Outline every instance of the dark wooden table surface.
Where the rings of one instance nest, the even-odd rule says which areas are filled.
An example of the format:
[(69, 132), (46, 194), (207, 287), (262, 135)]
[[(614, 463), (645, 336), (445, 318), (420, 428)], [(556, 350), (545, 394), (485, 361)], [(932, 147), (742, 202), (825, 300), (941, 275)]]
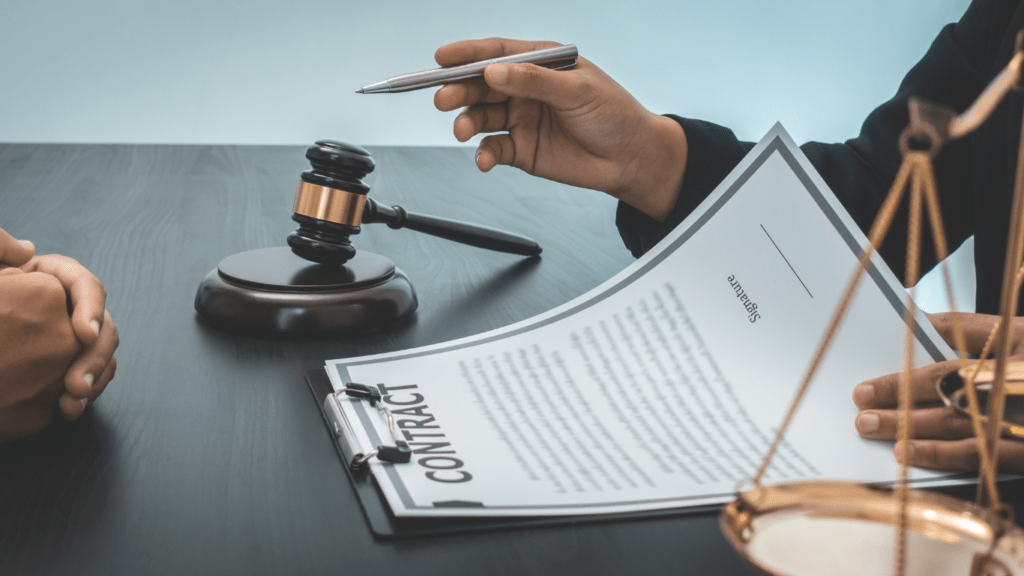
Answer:
[(755, 574), (723, 541), (714, 515), (554, 527), (382, 542), (372, 537), (302, 375), (327, 359), (410, 348), (479, 333), (539, 314), (595, 287), (631, 262), (613, 224), (614, 204), (609, 198), (534, 178), (508, 168), (481, 175), (473, 166), (471, 148), (371, 147), (378, 169), (367, 178), (373, 198), (423, 212), (500, 227), (534, 237), (546, 249), (539, 260), (486, 252), (407, 231), (368, 226), (356, 240), (357, 247), (387, 255), (408, 274), (418, 291), (421, 307), (412, 322), (369, 336), (302, 341), (245, 337), (221, 332), (196, 320), (192, 302), (198, 282), (224, 257), (244, 250), (285, 245), (297, 176), (307, 166), (302, 147), (0, 144), (0, 226), (17, 237), (33, 239), (40, 253), (57, 252), (76, 257), (103, 280), (109, 292), (108, 306), (121, 332), (118, 375), (97, 403), (76, 424), (59, 423), (37, 435), (0, 447), (0, 575), (85, 575), (158, 574), (192, 575), (369, 574)]

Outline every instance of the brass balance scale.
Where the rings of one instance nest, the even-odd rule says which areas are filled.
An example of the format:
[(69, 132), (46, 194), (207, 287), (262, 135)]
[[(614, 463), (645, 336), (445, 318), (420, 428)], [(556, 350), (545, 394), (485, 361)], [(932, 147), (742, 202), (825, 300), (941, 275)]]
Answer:
[(904, 364), (899, 387), (898, 436), (902, 450), (895, 489), (840, 481), (814, 481), (763, 486), (762, 480), (845, 315), (873, 255), (881, 245), (908, 187), (910, 204), (905, 285), (918, 283), (922, 210), (925, 206), (951, 307), (955, 301), (946, 260), (948, 254), (931, 160), (946, 142), (963, 137), (981, 126), (1010, 91), (1024, 89), (1024, 31), (1020, 32), (1012, 60), (963, 114), (915, 99), (910, 100), (910, 123), (899, 139), (904, 161), (869, 233), (869, 241), (831, 319), (795, 397), (760, 468), (737, 498), (723, 510), (720, 520), (725, 537), (745, 558), (772, 575), (833, 575), (1024, 576), (1024, 531), (1014, 523), (1012, 509), (1000, 502), (996, 476), (1001, 436), (1024, 440), (1024, 363), (1011, 362), (1012, 327), (1024, 273), (1024, 133), (1020, 145), (1002, 287), (1000, 321), (994, 326), (980, 357), (995, 360), (975, 361), (967, 359), (965, 334), (953, 309), (953, 332), (962, 367), (938, 383), (939, 394), (948, 406), (969, 416), (977, 444), (979, 467), (977, 502), (967, 502), (947, 495), (909, 488), (907, 451), (914, 400), (910, 374), (913, 365), (915, 307), (912, 288), (907, 302)]

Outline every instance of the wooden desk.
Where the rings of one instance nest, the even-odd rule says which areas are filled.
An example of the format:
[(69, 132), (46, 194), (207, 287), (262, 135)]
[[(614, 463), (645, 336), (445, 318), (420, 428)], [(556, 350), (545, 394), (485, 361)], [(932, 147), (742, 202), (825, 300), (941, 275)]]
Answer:
[(385, 542), (374, 540), (301, 374), (328, 359), (408, 348), (470, 335), (537, 315), (595, 287), (631, 262), (613, 224), (614, 202), (596, 192), (575, 190), (501, 167), (486, 176), (474, 169), (471, 148), (371, 148), (378, 168), (368, 179), (374, 198), (416, 210), (501, 227), (534, 237), (545, 249), (539, 261), (495, 254), (406, 231), (367, 226), (355, 246), (389, 256), (409, 275), (419, 293), (420, 309), (412, 321), (383, 333), (360, 337), (304, 341), (249, 338), (220, 332), (196, 320), (192, 304), (198, 282), (225, 256), (245, 250), (282, 245), (292, 228), (291, 205), (299, 173), (307, 167), (302, 147), (98, 145), (0, 145), (0, 226), (16, 237), (34, 239), (40, 253), (59, 252), (79, 259), (103, 280), (109, 292), (108, 306), (122, 334), (117, 377), (96, 404), (75, 424), (60, 423), (33, 437), (0, 447), (0, 574), (140, 575), (425, 574), (758, 574), (723, 541), (715, 515), (606, 523)]

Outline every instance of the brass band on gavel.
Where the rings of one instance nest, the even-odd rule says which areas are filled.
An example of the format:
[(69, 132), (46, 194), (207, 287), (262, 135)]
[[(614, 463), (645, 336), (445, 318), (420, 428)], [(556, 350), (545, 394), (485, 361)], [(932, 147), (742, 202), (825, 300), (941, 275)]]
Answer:
[(363, 212), (366, 202), (366, 195), (327, 187), (300, 181), (297, 189), (293, 212), (300, 215), (347, 226), (359, 227), (362, 221)]

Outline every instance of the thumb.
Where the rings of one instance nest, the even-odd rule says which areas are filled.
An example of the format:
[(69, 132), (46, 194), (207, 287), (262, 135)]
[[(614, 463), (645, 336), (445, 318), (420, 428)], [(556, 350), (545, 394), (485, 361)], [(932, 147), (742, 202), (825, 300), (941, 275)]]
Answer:
[(587, 89), (580, 75), (571, 71), (558, 71), (531, 64), (493, 64), (485, 67), (484, 78), (490, 88), (507, 96), (536, 100), (562, 110), (575, 108), (580, 96)]
[(35, 253), (35, 248), (32, 242), (25, 240), (18, 241), (0, 228), (0, 263), (12, 266), (20, 266), (30, 261)]

